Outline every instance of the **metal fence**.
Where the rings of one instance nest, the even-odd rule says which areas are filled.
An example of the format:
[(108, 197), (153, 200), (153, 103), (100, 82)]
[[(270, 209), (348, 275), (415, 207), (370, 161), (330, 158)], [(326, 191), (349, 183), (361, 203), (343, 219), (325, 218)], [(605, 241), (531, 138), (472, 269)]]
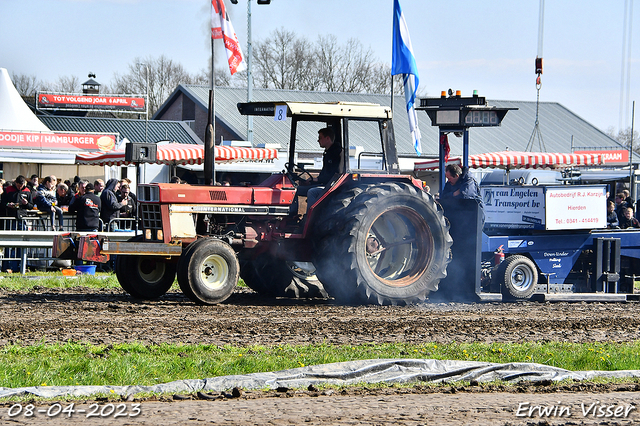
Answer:
[[(20, 269), (22, 274), (26, 273), (27, 268), (44, 270), (50, 267), (54, 259), (51, 254), (54, 235), (65, 232), (75, 232), (76, 216), (67, 214), (63, 216), (63, 226), (61, 230), (53, 230), (50, 215), (29, 212), (29, 216), (18, 219), (11, 217), (0, 217), (0, 260), (3, 272), (9, 269), (16, 273)], [(109, 222), (106, 226), (100, 221), (100, 231), (114, 234), (112, 238), (120, 240), (125, 240), (137, 234), (137, 222), (135, 218), (118, 218)]]

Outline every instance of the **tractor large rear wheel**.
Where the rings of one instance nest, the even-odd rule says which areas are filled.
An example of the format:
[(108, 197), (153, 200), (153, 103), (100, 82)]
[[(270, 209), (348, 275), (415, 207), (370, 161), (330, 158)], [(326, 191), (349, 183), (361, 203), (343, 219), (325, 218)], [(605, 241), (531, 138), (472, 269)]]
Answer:
[(328, 209), (321, 213), (330, 216), (334, 228), (316, 243), (316, 256), (314, 260), (318, 277), (328, 291), (339, 303), (409, 304), (423, 302), (430, 292), (437, 290), (439, 281), (446, 276), (446, 267), (450, 260), (450, 249), (452, 242), (442, 210), (430, 195), (411, 185), (404, 183), (385, 183), (366, 187), (362, 192), (352, 191), (353, 200), (340, 200), (340, 216)]

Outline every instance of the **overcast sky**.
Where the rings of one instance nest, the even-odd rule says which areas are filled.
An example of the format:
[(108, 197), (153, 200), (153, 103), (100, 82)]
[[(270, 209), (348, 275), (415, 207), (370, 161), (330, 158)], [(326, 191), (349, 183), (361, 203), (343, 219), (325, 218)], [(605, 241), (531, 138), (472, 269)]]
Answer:
[[(60, 76), (77, 76), (83, 83), (90, 71), (95, 73), (97, 82), (108, 84), (116, 71), (123, 73), (135, 57), (157, 57), (163, 54), (180, 63), (191, 73), (206, 69), (210, 53), (209, 30), (210, 2), (206, 0), (0, 0), (0, 66), (12, 73), (34, 75), (40, 80), (54, 82)], [(438, 97), (441, 90), (458, 89), (467, 97), (475, 90), (489, 99), (536, 102), (534, 61), (538, 53), (539, 0), (399, 0), (407, 21), (420, 74), (420, 93)], [(631, 126), (631, 101), (640, 100), (639, 78), (640, 22), (633, 18), (632, 55), (623, 54), (623, 31), (625, 3), (633, 0), (546, 0), (542, 52), (544, 63), (540, 100), (560, 103), (600, 129)], [(371, 47), (380, 61), (391, 63), (393, 0), (272, 0), (271, 5), (258, 5), (252, 0), (252, 34), (254, 42), (265, 38), (275, 29), (283, 27), (314, 42), (319, 34), (334, 34), (341, 44), (352, 38), (358, 38), (365, 47)], [(225, 0), (235, 29), (246, 54), (247, 32), (247, 0), (239, 0), (236, 6)], [(621, 83), (623, 61), (630, 56), (629, 85)], [(633, 15), (637, 17), (640, 5), (636, 3)], [(621, 106), (621, 94), (630, 101)]]

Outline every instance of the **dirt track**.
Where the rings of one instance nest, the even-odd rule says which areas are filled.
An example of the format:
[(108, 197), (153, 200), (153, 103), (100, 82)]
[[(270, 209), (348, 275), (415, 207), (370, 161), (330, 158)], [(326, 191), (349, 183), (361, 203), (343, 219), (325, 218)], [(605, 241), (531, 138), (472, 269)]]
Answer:
[(0, 330), (0, 344), (12, 343), (31, 344), (42, 341), (49, 342), (79, 341), (97, 344), (137, 341), (147, 343), (171, 342), (245, 345), (260, 344), (305, 344), (309, 343), (356, 344), (367, 342), (510, 342), (533, 341), (600, 342), (610, 341), (621, 342), (640, 339), (640, 303), (540, 303), (532, 302), (511, 304), (493, 303), (468, 304), (444, 303), (405, 307), (383, 306), (338, 306), (323, 300), (263, 300), (250, 290), (239, 290), (223, 304), (215, 306), (197, 306), (177, 292), (170, 292), (159, 301), (139, 302), (118, 290), (71, 289), (36, 289), (29, 293), (0, 292), (0, 302), (3, 314)]
[[(69, 290), (37, 289), (29, 293), (0, 291), (2, 314), (0, 322), (0, 344), (17, 343), (80, 341), (97, 344), (136, 341), (155, 344), (170, 342), (246, 345), (303, 344), (310, 343), (355, 344), (367, 342), (498, 342), (553, 341), (581, 342), (632, 341), (640, 338), (640, 303), (612, 304), (597, 303), (429, 304), (408, 307), (338, 306), (329, 301), (263, 300), (249, 290), (239, 290), (224, 304), (216, 306), (196, 306), (177, 292), (171, 292), (157, 302), (136, 302), (118, 290), (73, 289)], [(417, 387), (411, 397), (424, 402), (419, 403), (396, 391), (371, 395), (361, 390), (327, 396), (304, 392), (299, 395), (311, 398), (286, 398), (299, 394), (295, 392), (266, 394), (252, 392), (237, 399), (220, 399), (216, 401), (143, 402), (143, 416), (126, 420), (151, 424), (182, 424), (206, 419), (225, 424), (259, 424), (273, 420), (275, 424), (363, 424), (424, 423), (428, 420), (440, 423), (515, 424), (526, 421), (557, 421), (551, 418), (539, 419), (515, 417), (517, 403), (536, 399), (540, 405), (558, 404), (560, 389), (548, 385), (545, 391), (553, 394), (530, 394), (531, 389), (514, 388), (510, 390), (525, 394), (496, 394), (500, 389), (482, 388), (449, 394), (431, 395), (432, 390)], [(612, 403), (634, 402), (640, 406), (640, 389), (604, 387), (590, 389), (597, 393), (574, 392), (561, 397), (569, 404), (608, 399)], [(579, 416), (579, 408), (574, 408), (571, 420), (588, 424), (602, 419)], [(631, 410), (629, 417), (613, 420), (619, 424), (640, 421), (640, 414)], [(0, 423), (7, 421), (6, 406), (0, 406)], [(613, 390), (632, 391), (627, 393), (601, 394)], [(55, 419), (48, 419), (47, 424), (58, 424)], [(363, 411), (361, 407), (370, 405), (372, 409)]]

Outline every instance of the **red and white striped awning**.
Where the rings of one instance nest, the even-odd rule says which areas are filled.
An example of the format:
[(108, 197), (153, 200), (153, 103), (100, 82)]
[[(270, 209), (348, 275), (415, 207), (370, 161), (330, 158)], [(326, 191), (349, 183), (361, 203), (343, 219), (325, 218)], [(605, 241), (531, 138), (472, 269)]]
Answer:
[[(469, 155), (469, 168), (502, 168), (506, 169), (525, 168), (531, 168), (554, 169), (581, 166), (591, 166), (600, 165), (604, 163), (601, 153), (553, 153), (531, 152), (503, 151), (499, 152)], [(439, 166), (439, 160), (435, 159), (424, 162), (414, 163), (414, 172), (433, 170), (437, 170)], [(457, 164), (461, 165), (461, 157), (454, 157), (449, 159), (448, 164)]]
[[(155, 163), (171, 165), (200, 164), (204, 163), (204, 147), (201, 145), (171, 143), (164, 145), (157, 145), (157, 159)], [(245, 148), (226, 146), (215, 146), (215, 161), (222, 163), (249, 161), (260, 161), (277, 159), (277, 150), (272, 148)], [(91, 165), (115, 165), (119, 166), (131, 164), (131, 162), (126, 162), (124, 149), (110, 152), (100, 152), (80, 153), (76, 155), (76, 164)]]

